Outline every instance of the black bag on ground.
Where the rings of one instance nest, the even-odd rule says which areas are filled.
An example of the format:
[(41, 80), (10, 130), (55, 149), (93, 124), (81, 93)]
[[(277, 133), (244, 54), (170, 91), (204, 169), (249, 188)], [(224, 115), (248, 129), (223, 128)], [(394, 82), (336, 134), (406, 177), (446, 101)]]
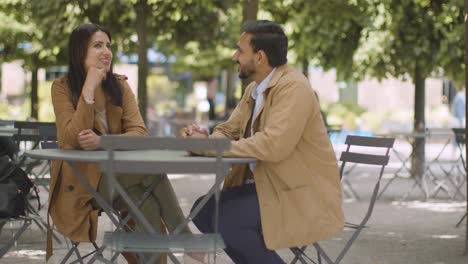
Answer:
[(12, 162), (11, 162), (7, 156), (2, 156), (0, 159), (0, 218), (17, 217), (21, 215), (25, 215), (25, 211), (27, 202), (27, 196), (30, 190), (33, 186), (33, 184), (26, 174), (22, 169)]

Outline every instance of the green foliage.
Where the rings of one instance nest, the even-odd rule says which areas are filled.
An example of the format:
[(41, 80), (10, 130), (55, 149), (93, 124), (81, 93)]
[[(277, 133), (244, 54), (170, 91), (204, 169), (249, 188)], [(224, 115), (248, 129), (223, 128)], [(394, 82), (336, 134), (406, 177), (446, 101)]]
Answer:
[(3, 23), (0, 27), (0, 44), (3, 61), (18, 59), (24, 60), (25, 67), (31, 69), (38, 67), (46, 67), (55, 64), (64, 62), (64, 56), (61, 52), (66, 44), (67, 36), (66, 31), (70, 32), (70, 28), (75, 24), (65, 18), (73, 16), (74, 11), (69, 9), (68, 4), (64, 4), (57, 0), (43, 1), (10, 0), (0, 2), (0, 17), (5, 18), (8, 23)]
[[(29, 117), (29, 112), (31, 101), (30, 96), (23, 96), (17, 100), (11, 100), (14, 102), (10, 103), (6, 100), (0, 100), (0, 119), (7, 120), (27, 120)], [(52, 83), (50, 80), (45, 82), (39, 82), (38, 92), (39, 100), (39, 111), (38, 120), (44, 122), (53, 122), (55, 119), (50, 91)]]
[(389, 74), (398, 77), (413, 76), (416, 62), (421, 69), (424, 77), (439, 73), (441, 68), (445, 75), (461, 80), (464, 71), (463, 58), (463, 0), (438, 1), (420, 0), (320, 0), (314, 1), (302, 0), (288, 1), (263, 1), (263, 7), (272, 13), (274, 19), (286, 25), (289, 30), (291, 47), (297, 55), (294, 62), (299, 63), (303, 60), (310, 60), (312, 64), (321, 66), (325, 69), (337, 68), (338, 79), (361, 79), (367, 76), (385, 78)]
[(0, 120), (26, 120), (28, 117), (28, 110), (30, 107), (30, 100), (21, 103), (9, 104), (7, 100), (0, 100)]
[(177, 92), (176, 92), (178, 84), (169, 80), (167, 76), (161, 75), (150, 75), (148, 78), (148, 103), (149, 107), (153, 109), (159, 115), (166, 115), (176, 106), (175, 101)]
[(423, 77), (427, 77), (433, 74), (437, 74), (440, 68), (450, 77), (459, 78), (464, 69), (463, 62), (463, 4), (462, 0), (438, 1), (386, 0), (388, 1), (376, 1), (371, 7), (375, 15), (373, 19), (372, 27), (364, 28), (359, 48), (356, 52), (355, 61), (355, 71), (362, 75), (366, 73), (383, 79), (388, 74), (398, 77), (403, 77), (408, 74), (414, 78), (414, 71), (416, 64), (421, 68)]
[(362, 122), (362, 129), (367, 130), (375, 132), (379, 132), (382, 128), (382, 126), (385, 120), (385, 114), (378, 112), (373, 112), (367, 111), (369, 112), (364, 112), (360, 117), (360, 118)]
[(312, 1), (302, 0), (297, 1), (272, 1), (264, 4), (264, 7), (271, 12), (275, 20), (286, 25), (286, 29), (290, 36), (290, 48), (293, 49), (297, 57), (292, 59), (298, 64), (304, 60), (311, 60), (313, 65), (319, 65), (326, 70), (336, 68), (339, 75), (339, 79), (347, 79), (352, 75), (353, 61), (353, 55), (359, 44), (359, 40), (361, 36), (362, 29), (370, 24), (370, 19), (367, 1), (325, 0)]
[(327, 114), (327, 121), (330, 126), (343, 126), (344, 128), (352, 130), (358, 128), (357, 119), (367, 111), (366, 109), (356, 104), (349, 102), (341, 102), (337, 103), (330, 104), (323, 109)]
[(47, 81), (43, 82), (40, 82), (39, 85), (38, 89), (39, 103), (39, 113), (38, 117), (40, 121), (45, 122), (54, 122), (55, 120), (55, 116), (52, 101), (51, 95), (51, 91), (52, 81)]
[(207, 5), (204, 12), (211, 10), (211, 21), (197, 21), (197, 24), (192, 25), (192, 38), (188, 38), (186, 33), (181, 42), (176, 35), (176, 41), (171, 38), (159, 38), (159, 49), (164, 52), (167, 56), (174, 56), (175, 61), (172, 65), (175, 73), (179, 73), (189, 70), (191, 71), (195, 79), (209, 79), (219, 74), (222, 69), (227, 67), (233, 63), (231, 59), (233, 53), (234, 47), (241, 30), (241, 20), (240, 16), (241, 10), (228, 1), (220, 1), (225, 4), (220, 6), (214, 5)]

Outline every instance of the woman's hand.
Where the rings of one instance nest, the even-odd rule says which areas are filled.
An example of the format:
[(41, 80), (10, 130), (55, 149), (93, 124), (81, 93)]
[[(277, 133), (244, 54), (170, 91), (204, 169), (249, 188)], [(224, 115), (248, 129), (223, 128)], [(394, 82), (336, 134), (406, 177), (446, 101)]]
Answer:
[(90, 67), (87, 72), (85, 83), (84, 83), (82, 91), (82, 95), (86, 101), (91, 102), (89, 101), (94, 101), (94, 93), (97, 88), (100, 87), (101, 83), (106, 79), (107, 70), (104, 68)]
[(179, 130), (178, 136), (180, 137), (187, 138), (204, 138), (208, 137), (209, 134), (207, 129), (203, 128), (196, 124), (193, 124), (186, 126)]
[(87, 150), (96, 150), (98, 147), (100, 143), (100, 136), (99, 136), (93, 132), (95, 131), (93, 131), (89, 129), (81, 131), (78, 135), (78, 141), (82, 149)]

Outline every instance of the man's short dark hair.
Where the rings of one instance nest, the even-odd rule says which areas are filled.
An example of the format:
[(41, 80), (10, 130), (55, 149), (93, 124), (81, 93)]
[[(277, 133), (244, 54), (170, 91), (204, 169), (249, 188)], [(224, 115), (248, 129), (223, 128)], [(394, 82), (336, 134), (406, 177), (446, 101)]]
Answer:
[(287, 58), (288, 40), (283, 30), (279, 25), (274, 22), (266, 20), (257, 20), (253, 21), (246, 21), (243, 26), (243, 32), (251, 34), (252, 36), (250, 44), (255, 52), (262, 50), (266, 53), (270, 66), (273, 67), (279, 66), (287, 63)]

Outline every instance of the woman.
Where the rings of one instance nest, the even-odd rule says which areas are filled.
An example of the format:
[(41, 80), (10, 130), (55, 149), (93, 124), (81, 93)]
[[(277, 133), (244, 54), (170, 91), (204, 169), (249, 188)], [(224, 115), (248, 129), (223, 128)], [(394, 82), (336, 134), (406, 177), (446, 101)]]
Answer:
[[(67, 76), (54, 81), (52, 85), (52, 100), (55, 113), (59, 148), (66, 149), (97, 150), (101, 135), (110, 134), (118, 134), (132, 136), (147, 136), (147, 131), (132, 92), (125, 77), (114, 74), (112, 68), (111, 36), (106, 30), (96, 24), (84, 24), (75, 29), (70, 35), (68, 48), (69, 60), (69, 70)], [(59, 161), (53, 161), (51, 169), (51, 182), (49, 212), (58, 230), (73, 241), (92, 242), (96, 240), (98, 213), (99, 209), (94, 202), (92, 197), (74, 174), (69, 164)], [(158, 175), (159, 182), (141, 208), (144, 215), (157, 230), (164, 232), (164, 226), (172, 231), (184, 218), (171, 185), (166, 175)], [(118, 210), (125, 213), (125, 204), (118, 198), (110, 198), (107, 182), (103, 177), (98, 164), (82, 162), (75, 166), (87, 179), (92, 186)], [(135, 200), (140, 197), (156, 176), (133, 175), (129, 177), (119, 177), (119, 182)], [(135, 257), (131, 254), (123, 254), (129, 263), (135, 263)], [(136, 230), (143, 228), (136, 222)], [(48, 247), (48, 258), (52, 248)], [(184, 232), (191, 232), (187, 227)]]

